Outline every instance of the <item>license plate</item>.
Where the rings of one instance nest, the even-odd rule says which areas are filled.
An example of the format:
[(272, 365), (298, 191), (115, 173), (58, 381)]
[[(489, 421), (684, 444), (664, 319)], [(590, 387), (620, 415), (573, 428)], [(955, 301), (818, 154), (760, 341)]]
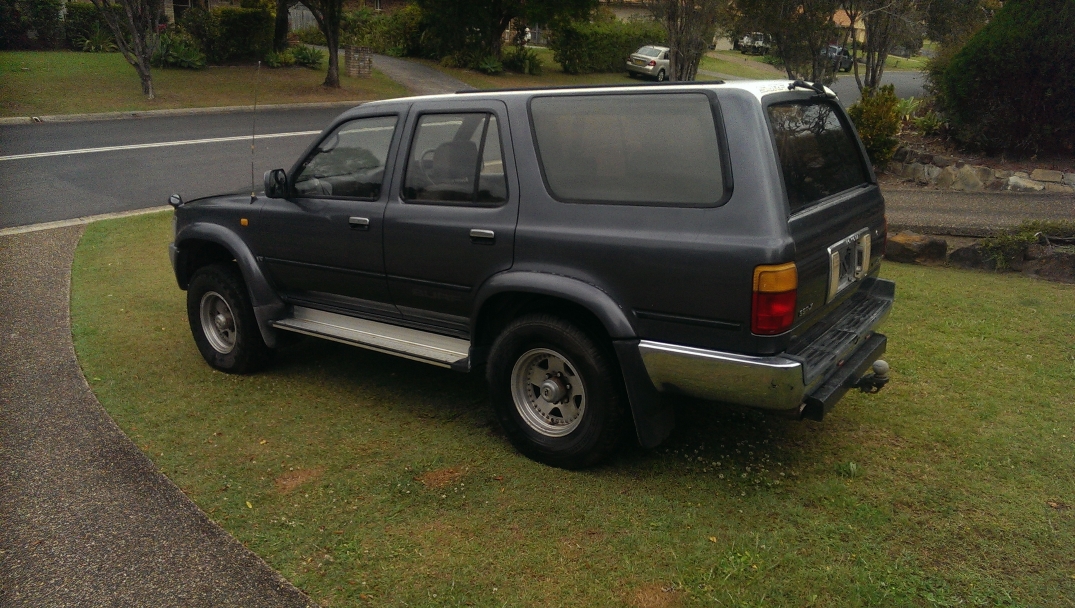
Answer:
[(829, 287), (826, 302), (830, 301), (849, 286), (865, 277), (869, 268), (871, 256), (871, 237), (868, 229), (863, 229), (855, 234), (840, 241), (828, 247), (828, 252), (830, 265), (829, 272)]
[(641, 66), (645, 65), (645, 61), (638, 59), (632, 59), (632, 62), (634, 65)]

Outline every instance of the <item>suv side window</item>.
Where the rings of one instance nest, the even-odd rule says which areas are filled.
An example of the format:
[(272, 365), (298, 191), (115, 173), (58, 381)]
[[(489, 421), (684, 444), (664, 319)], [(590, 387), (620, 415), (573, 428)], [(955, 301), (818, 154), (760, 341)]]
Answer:
[(402, 195), (409, 202), (500, 204), (507, 200), (507, 185), (503, 165), (497, 116), (483, 112), (473, 113), (427, 114), (420, 117), (416, 125), (408, 160)]
[(869, 179), (859, 148), (848, 125), (841, 119), (835, 105), (831, 102), (810, 100), (774, 104), (768, 107), (769, 120), (792, 214), (806, 208), (827, 197), (867, 183)]
[(397, 121), (397, 116), (383, 116), (351, 120), (339, 126), (322, 141), (302, 164), (294, 179), (294, 187), (296, 195), (339, 198), (354, 198), (374, 200), (379, 197), (384, 177), (385, 162)]
[(724, 198), (725, 192), (719, 141), (713, 107), (709, 97), (702, 93), (678, 93), (538, 96), (530, 102), (531, 119), (544, 179), (552, 196), (561, 202), (584, 203), (611, 203), (662, 206), (715, 206)]

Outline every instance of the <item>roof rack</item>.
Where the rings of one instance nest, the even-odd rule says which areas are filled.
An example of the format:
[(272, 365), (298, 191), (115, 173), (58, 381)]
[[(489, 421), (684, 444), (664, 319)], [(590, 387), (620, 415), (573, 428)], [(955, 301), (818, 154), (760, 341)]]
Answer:
[(551, 90), (572, 89), (617, 88), (655, 86), (690, 85), (704, 85), (725, 84), (725, 80), (711, 80), (707, 81), (668, 81), (648, 83), (625, 83), (551, 86), (539, 87), (523, 87), (488, 89), (468, 89), (456, 91), (456, 94), (474, 94), (508, 92), (517, 92)]

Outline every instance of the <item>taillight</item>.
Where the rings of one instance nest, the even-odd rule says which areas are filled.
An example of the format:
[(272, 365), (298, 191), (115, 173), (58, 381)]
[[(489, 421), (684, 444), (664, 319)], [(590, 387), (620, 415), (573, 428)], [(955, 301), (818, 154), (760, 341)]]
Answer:
[(652, 67), (655, 66), (656, 66), (656, 64), (655, 60), (651, 60), (648, 62), (648, 66)]
[(760, 335), (772, 335), (782, 333), (790, 328), (794, 322), (797, 290), (797, 270), (794, 262), (778, 265), (762, 265), (755, 268), (753, 282), (753, 294), (751, 327), (752, 333)]

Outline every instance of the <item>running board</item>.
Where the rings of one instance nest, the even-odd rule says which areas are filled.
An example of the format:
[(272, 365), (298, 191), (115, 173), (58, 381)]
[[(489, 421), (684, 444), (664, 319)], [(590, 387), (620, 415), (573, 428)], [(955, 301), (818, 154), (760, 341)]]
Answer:
[(295, 306), (293, 316), (271, 323), (276, 328), (339, 342), (448, 368), (466, 369), (470, 343), (465, 340), (404, 327), (357, 318), (303, 307)]

